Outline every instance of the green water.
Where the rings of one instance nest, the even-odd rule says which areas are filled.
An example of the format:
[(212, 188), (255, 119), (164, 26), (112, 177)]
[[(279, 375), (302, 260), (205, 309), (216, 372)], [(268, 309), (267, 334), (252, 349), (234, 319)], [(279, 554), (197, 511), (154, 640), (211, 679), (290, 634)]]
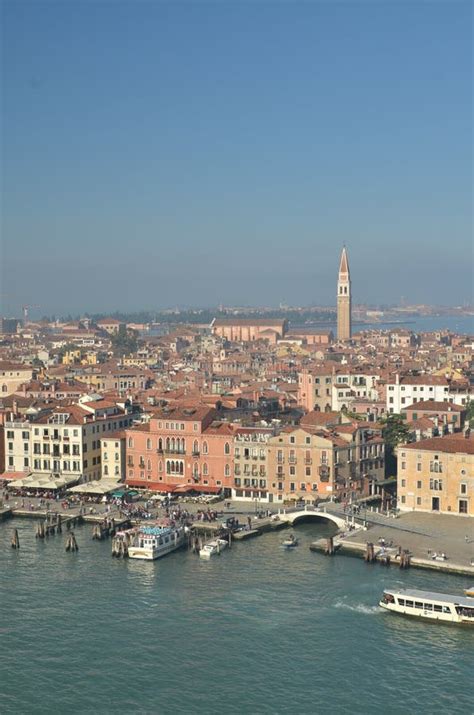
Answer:
[[(75, 530), (80, 549), (76, 555), (64, 552), (65, 534), (42, 542), (34, 539), (35, 522), (17, 519), (0, 525), (0, 601), (2, 612), (0, 648), (0, 713), (204, 713), (209, 714), (308, 713), (463, 713), (473, 713), (474, 630), (416, 622), (378, 610), (376, 603), (384, 586), (403, 585), (458, 593), (468, 583), (461, 578), (365, 565), (364, 561), (342, 557), (329, 558), (309, 551), (310, 542), (331, 529), (314, 523), (299, 526), (300, 547), (288, 552), (279, 546), (285, 532), (271, 534), (237, 545), (207, 563), (185, 550), (153, 563), (112, 559), (109, 542), (91, 541), (91, 527), (83, 526)], [(19, 528), (21, 548), (17, 553), (9, 547), (13, 525)]]

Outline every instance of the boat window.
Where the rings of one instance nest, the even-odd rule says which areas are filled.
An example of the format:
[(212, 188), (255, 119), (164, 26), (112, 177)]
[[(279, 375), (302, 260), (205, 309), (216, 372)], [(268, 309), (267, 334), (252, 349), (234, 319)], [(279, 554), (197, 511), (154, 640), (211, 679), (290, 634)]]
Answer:
[(399, 598), (398, 599), (398, 604), (402, 606), (406, 605), (405, 604), (405, 599)]
[(432, 611), (433, 609), (433, 604), (429, 603), (425, 603), (424, 606), (424, 610), (428, 611)]
[(169, 541), (169, 537), (167, 537), (169, 536), (165, 537), (165, 543), (168, 543)]
[(446, 606), (443, 606), (443, 613), (451, 613), (451, 611), (450, 607)]
[(423, 603), (421, 602), (415, 602), (415, 608), (422, 609), (423, 607)]
[(440, 605), (435, 604), (434, 607), (434, 611), (437, 612), (442, 612), (442, 606)]
[(159, 545), (162, 545), (163, 543), (163, 539), (161, 538), (159, 538)]
[(406, 600), (405, 605), (408, 607), (413, 607), (413, 601), (409, 600)]

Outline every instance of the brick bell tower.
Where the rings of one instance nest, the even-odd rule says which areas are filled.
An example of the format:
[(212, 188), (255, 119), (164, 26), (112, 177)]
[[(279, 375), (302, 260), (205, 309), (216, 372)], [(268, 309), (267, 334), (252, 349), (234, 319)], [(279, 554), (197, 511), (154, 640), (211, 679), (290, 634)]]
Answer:
[(340, 341), (350, 340), (352, 335), (351, 314), (351, 284), (349, 267), (346, 249), (344, 245), (341, 255), (337, 285), (337, 339)]

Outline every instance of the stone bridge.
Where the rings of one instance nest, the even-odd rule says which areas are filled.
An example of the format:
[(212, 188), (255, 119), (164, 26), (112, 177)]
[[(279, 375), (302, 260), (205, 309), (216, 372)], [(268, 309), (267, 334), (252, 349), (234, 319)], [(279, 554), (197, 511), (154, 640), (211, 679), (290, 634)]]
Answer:
[(347, 520), (338, 515), (328, 512), (325, 507), (319, 508), (309, 505), (304, 506), (306, 507), (282, 509), (278, 511), (278, 519), (294, 526), (299, 520), (311, 518), (326, 520), (337, 525), (339, 529), (343, 529), (347, 528)]

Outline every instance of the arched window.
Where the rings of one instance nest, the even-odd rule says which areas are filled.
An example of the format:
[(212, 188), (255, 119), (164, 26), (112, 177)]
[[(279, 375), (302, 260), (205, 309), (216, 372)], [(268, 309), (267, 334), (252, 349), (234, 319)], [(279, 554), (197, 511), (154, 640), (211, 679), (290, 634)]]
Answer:
[(204, 463), (203, 466), (203, 475), (206, 476), (208, 475), (208, 467), (207, 463)]
[(229, 464), (226, 464), (225, 467), (225, 472), (224, 472), (226, 477), (229, 476), (230, 476), (230, 468)]
[(115, 475), (118, 476), (119, 474), (119, 468), (117, 464), (115, 467)]
[(181, 462), (179, 464), (179, 471), (180, 475), (183, 475), (184, 473), (184, 464), (185, 463)]
[(194, 477), (197, 478), (198, 478), (198, 465), (199, 464), (195, 463), (193, 469)]
[(170, 447), (170, 439), (168, 436), (166, 439), (166, 450), (169, 451)]
[(8, 389), (7, 385), (5, 384), (3, 385), (2, 386), (2, 392), (5, 392), (6, 393)]
[(108, 465), (104, 465), (104, 476), (107, 476), (108, 474)]
[(181, 450), (184, 454), (185, 450), (185, 440), (183, 437), (181, 440)]
[(161, 460), (158, 465), (158, 471), (161, 473), (163, 470), (163, 464)]
[(202, 450), (203, 454), (208, 454), (208, 445), (206, 441), (204, 442), (203, 443)]
[(162, 438), (159, 438), (158, 441), (158, 449), (161, 451), (163, 448), (163, 442)]
[(171, 473), (171, 464), (168, 460), (166, 463), (166, 473), (169, 474)]
[(193, 445), (193, 453), (197, 453), (199, 452), (199, 448), (198, 441), (196, 440), (194, 440)]
[(224, 453), (227, 455), (231, 454), (230, 453), (230, 444), (226, 442), (224, 448)]
[(147, 467), (148, 471), (151, 471), (151, 461), (149, 458), (147, 461)]
[(150, 450), (152, 447), (152, 442), (150, 438), (148, 438), (147, 441), (147, 450)]
[(133, 440), (130, 436), (128, 440), (128, 446), (129, 448), (133, 448)]

